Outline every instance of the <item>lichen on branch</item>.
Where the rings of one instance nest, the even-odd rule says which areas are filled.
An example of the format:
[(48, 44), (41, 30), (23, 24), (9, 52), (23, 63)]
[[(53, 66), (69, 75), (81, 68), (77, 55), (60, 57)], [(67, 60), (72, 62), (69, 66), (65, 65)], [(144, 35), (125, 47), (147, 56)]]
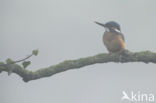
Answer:
[(9, 73), (11, 70), (11, 73), (15, 73), (24, 79), (22, 80), (26, 82), (33, 80), (40, 79), (40, 78), (49, 77), (55, 74), (66, 71), (67, 70), (73, 69), (77, 69), (82, 67), (99, 63), (105, 63), (112, 62), (119, 63), (135, 62), (152, 63), (156, 63), (156, 53), (151, 52), (149, 51), (135, 52), (131, 52), (127, 50), (125, 50), (122, 54), (118, 54), (114, 53), (110, 54), (106, 53), (96, 54), (98, 55), (86, 57), (73, 60), (66, 60), (58, 64), (50, 66), (51, 67), (42, 68), (35, 71), (31, 71), (27, 69), (26, 69), (18, 64), (15, 63), (9, 64), (8, 65), (3, 63), (4, 62), (0, 62), (0, 73), (4, 71)]

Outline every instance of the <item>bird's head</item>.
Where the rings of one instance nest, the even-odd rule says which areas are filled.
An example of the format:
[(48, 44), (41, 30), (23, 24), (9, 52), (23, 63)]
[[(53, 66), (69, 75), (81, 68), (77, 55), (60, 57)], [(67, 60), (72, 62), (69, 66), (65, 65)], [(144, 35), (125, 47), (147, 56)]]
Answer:
[(104, 27), (106, 30), (107, 31), (112, 32), (117, 31), (115, 32), (120, 32), (121, 30), (120, 31), (120, 26), (117, 22), (113, 21), (110, 21), (104, 24), (103, 23), (95, 22), (97, 24)]

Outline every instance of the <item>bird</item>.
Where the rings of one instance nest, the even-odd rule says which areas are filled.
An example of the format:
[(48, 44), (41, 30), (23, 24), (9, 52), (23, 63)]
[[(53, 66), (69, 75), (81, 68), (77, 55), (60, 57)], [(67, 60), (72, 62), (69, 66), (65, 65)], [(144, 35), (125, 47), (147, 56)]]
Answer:
[(123, 33), (122, 34), (120, 26), (117, 22), (113, 21), (110, 21), (105, 23), (105, 24), (97, 22), (96, 20), (95, 23), (105, 28), (105, 31), (103, 35), (103, 42), (107, 49), (109, 53), (120, 53), (118, 54), (123, 53), (121, 52), (125, 50), (125, 39)]

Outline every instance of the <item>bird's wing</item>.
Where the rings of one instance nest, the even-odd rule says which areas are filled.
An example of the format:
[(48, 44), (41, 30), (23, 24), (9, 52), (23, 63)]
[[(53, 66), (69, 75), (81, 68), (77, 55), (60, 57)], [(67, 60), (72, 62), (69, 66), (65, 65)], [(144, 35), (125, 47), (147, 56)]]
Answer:
[(123, 34), (121, 32), (120, 35), (124, 42), (125, 42), (125, 39)]
[(120, 34), (121, 37), (124, 42), (125, 42), (125, 39), (123, 33), (119, 30), (115, 28), (113, 28), (113, 32)]

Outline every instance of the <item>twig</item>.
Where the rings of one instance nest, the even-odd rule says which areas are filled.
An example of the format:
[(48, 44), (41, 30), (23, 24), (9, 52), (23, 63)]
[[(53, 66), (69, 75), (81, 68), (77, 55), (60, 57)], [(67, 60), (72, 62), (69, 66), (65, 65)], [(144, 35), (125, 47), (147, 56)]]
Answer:
[(26, 60), (33, 56), (33, 54), (31, 54), (26, 57), (22, 59), (15, 61), (13, 61), (7, 64), (0, 64), (0, 66), (4, 66), (13, 64), (21, 62)]

